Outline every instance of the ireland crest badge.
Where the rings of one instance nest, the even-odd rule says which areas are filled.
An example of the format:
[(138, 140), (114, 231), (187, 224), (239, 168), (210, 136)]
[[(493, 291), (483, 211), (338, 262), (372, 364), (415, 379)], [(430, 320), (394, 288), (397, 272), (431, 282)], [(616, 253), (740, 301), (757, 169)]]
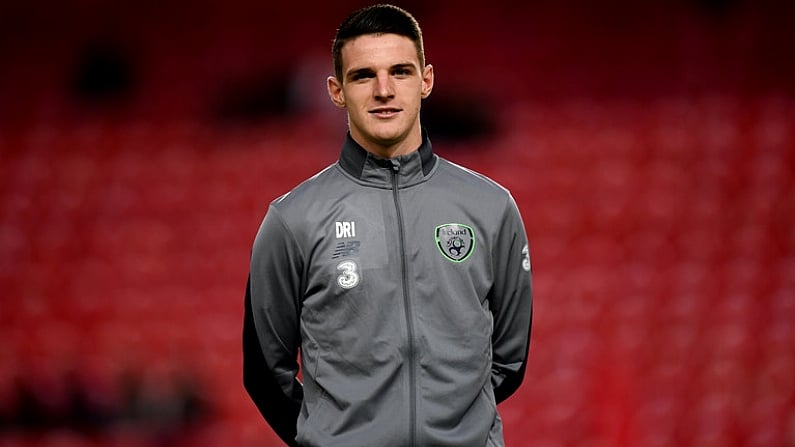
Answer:
[(448, 223), (436, 227), (435, 232), (435, 239), (439, 250), (447, 259), (453, 262), (462, 262), (468, 258), (473, 252), (475, 245), (475, 235), (473, 229), (467, 225), (454, 223)]

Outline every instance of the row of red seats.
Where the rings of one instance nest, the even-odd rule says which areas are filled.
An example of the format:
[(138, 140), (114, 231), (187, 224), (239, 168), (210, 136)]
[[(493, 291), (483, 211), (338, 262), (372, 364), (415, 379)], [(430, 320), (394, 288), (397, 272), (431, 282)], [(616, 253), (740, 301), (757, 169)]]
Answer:
[[(494, 177), (512, 190), (523, 212), (532, 245), (535, 276), (536, 322), (525, 386), (502, 407), (510, 445), (739, 445), (772, 446), (790, 443), (795, 403), (795, 367), (790, 354), (795, 351), (795, 224), (794, 125), (785, 119), (795, 108), (788, 98), (677, 100), (527, 104), (506, 112), (504, 132), (492, 141), (455, 146), (435, 140), (440, 154)], [(239, 337), (249, 247), (268, 202), (335, 159), (339, 136), (308, 143), (302, 137), (312, 124), (276, 131), (212, 131), (190, 124), (96, 123), (75, 127), (50, 125), (4, 132), (0, 184), (0, 340), (3, 369), (0, 390), (31, 366), (56, 373), (64, 362), (83, 363), (108, 376), (132, 360), (153, 368), (169, 368), (178, 362), (199, 368), (221, 413), (212, 440), (230, 436), (244, 444), (272, 438), (241, 389)], [(53, 435), (55, 445), (90, 445), (79, 437)], [(24, 435), (0, 438), (8, 446), (23, 446), (31, 440)]]

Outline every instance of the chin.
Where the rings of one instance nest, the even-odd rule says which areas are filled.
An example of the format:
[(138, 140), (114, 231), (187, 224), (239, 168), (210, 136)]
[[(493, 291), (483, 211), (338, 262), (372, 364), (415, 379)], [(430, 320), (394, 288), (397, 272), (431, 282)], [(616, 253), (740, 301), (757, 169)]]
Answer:
[(398, 142), (403, 139), (407, 137), (409, 133), (409, 129), (397, 128), (388, 128), (386, 129), (377, 129), (371, 134), (373, 138), (380, 141), (384, 141), (393, 143)]
[(367, 129), (361, 128), (359, 134), (366, 141), (384, 148), (390, 148), (399, 144), (410, 135), (410, 129), (388, 123), (380, 123), (381, 125), (377, 126), (373, 126)]

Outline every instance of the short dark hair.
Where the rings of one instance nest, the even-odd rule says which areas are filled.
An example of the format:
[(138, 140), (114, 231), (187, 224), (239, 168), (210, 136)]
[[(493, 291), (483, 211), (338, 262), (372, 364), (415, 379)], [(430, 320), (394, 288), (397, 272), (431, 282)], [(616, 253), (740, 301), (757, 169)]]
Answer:
[(332, 47), (332, 52), (335, 75), (342, 83), (342, 49), (347, 42), (363, 35), (374, 34), (378, 35), (387, 34), (396, 34), (411, 39), (415, 46), (420, 64), (420, 68), (424, 67), (425, 61), (424, 48), (421, 29), (416, 19), (407, 11), (397, 6), (386, 4), (378, 4), (355, 11), (344, 20), (337, 31)]

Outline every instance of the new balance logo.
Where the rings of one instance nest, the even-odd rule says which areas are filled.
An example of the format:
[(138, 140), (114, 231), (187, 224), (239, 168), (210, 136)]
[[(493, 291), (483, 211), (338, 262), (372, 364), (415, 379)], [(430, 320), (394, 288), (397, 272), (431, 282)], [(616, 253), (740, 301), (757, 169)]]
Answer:
[(356, 255), (359, 253), (361, 242), (357, 240), (354, 241), (342, 242), (337, 243), (331, 259), (335, 259), (343, 257), (348, 257)]
[(356, 237), (356, 233), (355, 222), (351, 221), (350, 222), (346, 221), (337, 221), (336, 223), (335, 221), (336, 238), (351, 238)]

